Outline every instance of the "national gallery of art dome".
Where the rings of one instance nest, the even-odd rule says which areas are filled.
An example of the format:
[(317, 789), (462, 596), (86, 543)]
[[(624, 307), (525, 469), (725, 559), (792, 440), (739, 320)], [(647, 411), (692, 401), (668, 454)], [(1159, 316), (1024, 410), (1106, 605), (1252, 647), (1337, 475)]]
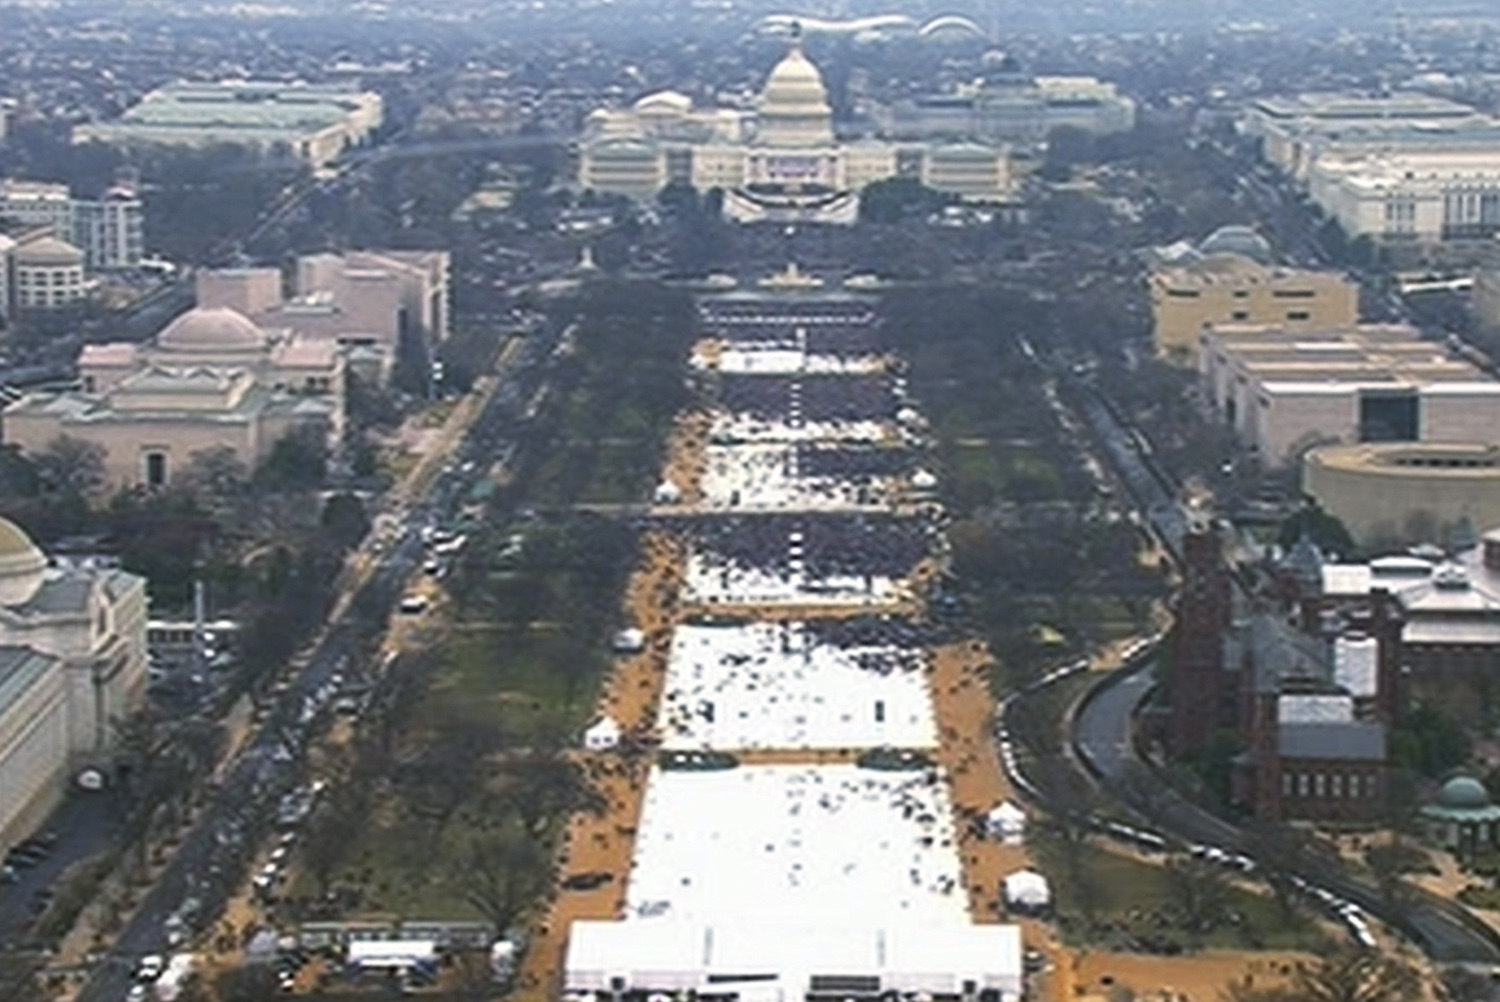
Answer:
[(686, 181), (699, 191), (723, 189), (725, 215), (740, 222), (762, 221), (854, 223), (858, 210), (857, 193), (871, 183), (901, 175), (914, 176), (930, 187), (979, 201), (1007, 201), (1011, 188), (1007, 149), (970, 142), (897, 144), (873, 139), (842, 141), (835, 136), (830, 105), (821, 73), (794, 40), (790, 51), (772, 71), (752, 111), (695, 108), (690, 97), (670, 91), (646, 95), (626, 110), (599, 109), (589, 116), (581, 149), (579, 183), (586, 189), (649, 200), (671, 181)]

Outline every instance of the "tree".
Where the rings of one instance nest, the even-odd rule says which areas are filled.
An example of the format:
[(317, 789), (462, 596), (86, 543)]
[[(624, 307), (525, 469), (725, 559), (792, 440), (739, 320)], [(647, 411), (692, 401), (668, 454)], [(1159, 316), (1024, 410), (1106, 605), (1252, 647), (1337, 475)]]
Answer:
[(315, 815), (300, 849), (299, 858), (316, 885), (320, 897), (327, 897), (334, 876), (347, 857), (349, 849), (356, 841), (366, 823), (367, 805), (357, 785), (350, 780), (334, 784), (326, 803)]
[(1339, 519), (1323, 510), (1316, 502), (1311, 502), (1283, 521), (1278, 532), (1278, 544), (1288, 551), (1305, 533), (1323, 552), (1339, 555), (1351, 554), (1355, 548), (1354, 540), (1347, 529)]
[(1237, 983), (1226, 986), (1225, 997), (1232, 1002), (1403, 1002), (1423, 996), (1421, 980), (1416, 971), (1399, 959), (1372, 952), (1361, 951), (1344, 953), (1298, 965), (1288, 985), (1270, 988), (1256, 988)]
[(249, 965), (225, 969), (215, 980), (214, 995), (222, 1002), (274, 1002), (282, 997), (277, 975), (270, 965)]
[(1228, 888), (1221, 874), (1206, 862), (1188, 857), (1178, 857), (1167, 863), (1166, 870), (1172, 901), (1180, 916), (1184, 930), (1194, 937), (1200, 937), (1210, 932), (1229, 916)]
[(862, 222), (891, 224), (899, 222), (911, 216), (923, 216), (955, 200), (924, 185), (914, 177), (894, 177), (867, 185), (860, 194), (859, 214)]
[(347, 492), (341, 492), (330, 497), (325, 504), (321, 521), (323, 527), (342, 550), (356, 547), (369, 530), (371, 523), (362, 501), (357, 495)]
[(35, 463), (23, 454), (19, 447), (14, 444), (0, 445), (0, 497), (14, 498), (35, 496), (41, 486), (39, 472)]
[(313, 489), (321, 485), (327, 473), (327, 447), (323, 427), (320, 422), (300, 426), (290, 431), (275, 442), (269, 455), (256, 472), (256, 481), (273, 490)]
[(191, 453), (188, 462), (177, 476), (177, 485), (202, 502), (221, 502), (239, 497), (249, 480), (249, 471), (234, 449), (227, 446), (215, 446)]
[(1072, 126), (1060, 126), (1050, 131), (1047, 138), (1045, 160), (1040, 172), (1045, 181), (1064, 182), (1070, 179), (1074, 167), (1096, 160), (1095, 138), (1088, 131)]
[(414, 759), (402, 768), (401, 775), (406, 800), (414, 813), (432, 823), (435, 834), (440, 834), (457, 811), (481, 791), (489, 774), (487, 760), (500, 744), (501, 735), (490, 726), (478, 721), (457, 719), (440, 722), (435, 728), (439, 735), (435, 742), (425, 746)]
[(578, 766), (559, 752), (540, 752), (509, 763), (510, 782), (505, 791), (505, 799), (515, 812), (526, 833), (534, 839), (544, 835), (553, 820), (577, 810), (601, 810), (604, 805), (603, 798), (587, 780)]
[(1418, 705), (1407, 713), (1398, 727), (1393, 730), (1391, 737), (1391, 759), (1395, 765), (1411, 769), (1424, 776), (1435, 777), (1464, 764), (1469, 758), (1472, 751), (1472, 742), (1461, 726), (1441, 711), (1429, 705)]
[(547, 854), (537, 842), (510, 827), (471, 842), (451, 872), (456, 891), (502, 934), (515, 925), (528, 908), (551, 883), (550, 862)]
[(1284, 921), (1290, 921), (1295, 913), (1299, 890), (1297, 882), (1297, 870), (1313, 860), (1316, 848), (1308, 834), (1288, 824), (1263, 821), (1252, 821), (1247, 829), (1250, 839), (1251, 853), (1259, 864), (1260, 872), (1270, 889)]
[(38, 481), (44, 491), (71, 501), (87, 501), (101, 492), (106, 482), (105, 465), (106, 451), (102, 445), (63, 434), (52, 441), (34, 457)]

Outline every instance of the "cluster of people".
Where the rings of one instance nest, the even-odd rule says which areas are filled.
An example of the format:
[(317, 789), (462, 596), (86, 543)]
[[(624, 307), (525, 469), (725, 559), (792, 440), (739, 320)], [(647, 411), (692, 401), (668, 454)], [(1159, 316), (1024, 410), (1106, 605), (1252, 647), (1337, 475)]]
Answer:
[(771, 748), (930, 747), (936, 742), (936, 729), (926, 688), (923, 651), (892, 646), (841, 647), (818, 642), (815, 631), (803, 622), (757, 622), (735, 625), (692, 625), (678, 628), (668, 665), (665, 695), (660, 718), (667, 747), (741, 749)]
[(818, 643), (841, 648), (895, 647), (913, 649), (925, 649), (948, 640), (941, 627), (925, 622), (918, 622), (904, 616), (884, 614), (819, 619), (808, 623), (808, 630)]
[(802, 443), (796, 446), (796, 469), (801, 476), (867, 484), (878, 478), (892, 478), (908, 475), (915, 466), (915, 454), (909, 449), (874, 445)]
[(889, 577), (905, 576), (932, 550), (932, 527), (922, 519), (877, 512), (862, 513), (730, 515), (712, 519), (683, 520), (680, 527), (689, 535), (698, 553), (711, 554), (713, 560), (745, 568), (769, 570), (788, 569), (795, 556), (809, 580), (870, 576)]
[(883, 375), (816, 374), (812, 375), (752, 375), (730, 374), (722, 377), (719, 384), (720, 404), (725, 410), (764, 421), (851, 422), (894, 419), (898, 406), (891, 380)]

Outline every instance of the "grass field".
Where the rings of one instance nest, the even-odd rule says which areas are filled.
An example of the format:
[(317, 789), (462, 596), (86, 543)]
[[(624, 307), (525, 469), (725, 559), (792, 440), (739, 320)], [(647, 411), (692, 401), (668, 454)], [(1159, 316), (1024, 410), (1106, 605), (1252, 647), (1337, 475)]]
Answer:
[(529, 488), (529, 495), (540, 503), (623, 503), (637, 501), (649, 495), (657, 463), (656, 447), (651, 441), (617, 441), (597, 442), (574, 442), (557, 448), (542, 462)]
[(1053, 463), (1039, 448), (1028, 445), (979, 439), (955, 439), (944, 445), (939, 456), (945, 476), (945, 493), (957, 510), (964, 511), (1001, 500), (1043, 500), (1059, 498), (1064, 494), (1062, 481)]
[(570, 732), (583, 725), (600, 675), (586, 660), (590, 652), (579, 650), (576, 640), (558, 624), (544, 621), (531, 624), (521, 635), (502, 625), (476, 624), (455, 633), (446, 644), (446, 664), (434, 679), (415, 725), (420, 729), (424, 720), (446, 720), (455, 715), (492, 723), (507, 733), (526, 734), (551, 726)]
[[(1180, 892), (1175, 889), (1169, 872), (1162, 866), (1115, 853), (1091, 844), (1081, 849), (1080, 882), (1073, 882), (1057, 848), (1042, 852), (1043, 869), (1053, 885), (1059, 926), (1067, 940), (1075, 944), (1117, 949), (1150, 948), (1169, 953), (1214, 948), (1327, 951), (1334, 945), (1315, 921), (1298, 910), (1288, 917), (1270, 895), (1232, 884), (1223, 888), (1224, 916), (1207, 934), (1193, 935), (1183, 929), (1179, 917)], [(1094, 921), (1085, 920), (1081, 887), (1093, 898)]]

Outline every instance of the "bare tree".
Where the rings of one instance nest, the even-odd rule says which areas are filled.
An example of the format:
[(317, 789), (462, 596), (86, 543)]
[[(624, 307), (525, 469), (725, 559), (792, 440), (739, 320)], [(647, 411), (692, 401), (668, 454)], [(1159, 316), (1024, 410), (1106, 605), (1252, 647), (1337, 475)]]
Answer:
[(1177, 857), (1167, 864), (1166, 870), (1173, 903), (1179, 914), (1185, 931), (1195, 938), (1205, 936), (1229, 917), (1229, 890), (1221, 874), (1207, 863), (1190, 857)]
[(1229, 1002), (1403, 1002), (1422, 997), (1421, 979), (1415, 970), (1401, 960), (1374, 952), (1343, 953), (1296, 966), (1288, 985), (1256, 988), (1236, 982), (1226, 987), (1223, 997)]
[(453, 868), (452, 879), (456, 891), (502, 934), (513, 926), (550, 884), (550, 858), (536, 841), (513, 829), (505, 829), (470, 843)]
[(53, 440), (34, 457), (39, 481), (45, 491), (69, 498), (87, 500), (97, 496), (104, 488), (106, 481), (105, 466), (106, 450), (98, 444), (67, 435), (63, 435)]
[(400, 770), (404, 797), (414, 814), (432, 823), (435, 834), (441, 834), (457, 811), (481, 792), (490, 773), (488, 766), (490, 756), (500, 745), (504, 737), (490, 724), (453, 717), (436, 725), (438, 739), (424, 748)]
[(177, 478), (177, 484), (190, 494), (207, 503), (222, 503), (236, 500), (241, 497), (249, 481), (249, 470), (235, 450), (227, 446), (216, 446), (193, 452)]
[(560, 753), (539, 752), (509, 763), (510, 782), (505, 791), (505, 800), (515, 812), (527, 834), (534, 838), (540, 838), (554, 819), (578, 810), (602, 811), (604, 799), (588, 781), (576, 764)]

